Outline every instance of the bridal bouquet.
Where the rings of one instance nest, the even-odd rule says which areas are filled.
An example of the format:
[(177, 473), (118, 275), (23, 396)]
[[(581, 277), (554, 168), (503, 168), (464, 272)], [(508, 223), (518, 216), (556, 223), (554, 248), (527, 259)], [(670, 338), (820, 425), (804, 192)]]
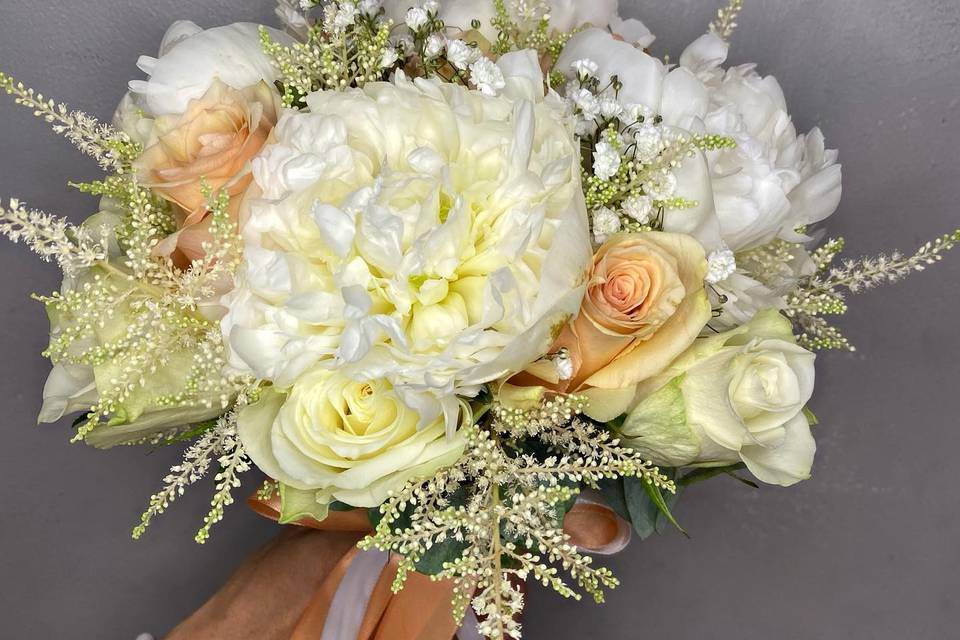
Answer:
[(12, 201), (0, 211), (0, 231), (62, 267), (63, 287), (41, 300), (52, 323), (41, 422), (79, 413), (73, 438), (96, 447), (187, 444), (183, 462), (172, 469), (134, 530), (134, 537), (214, 465), (216, 492), (196, 541), (205, 542), (244, 473), (255, 466), (268, 477), (250, 501), (282, 522), (320, 527), (349, 520), (370, 531), (359, 547), (391, 558), (388, 582), (395, 593), (416, 576), (445, 586), (451, 631), (467, 618), (462, 637), (519, 638), (524, 581), (534, 579), (566, 596), (601, 598), (618, 581), (589, 555), (622, 549), (633, 530), (641, 539), (677, 523), (670, 510), (681, 490), (718, 475), (788, 487), (809, 477), (816, 448), (810, 409), (816, 349), (853, 349), (829, 318), (846, 312), (845, 295), (920, 271), (960, 241), (960, 230), (925, 245), (915, 254), (836, 262), (844, 240), (818, 241), (817, 227), (839, 206), (842, 171), (819, 129), (797, 134), (777, 81), (751, 65), (724, 67), (741, 2), (733, 0), (675, 61), (651, 54), (654, 37), (640, 21), (620, 18), (614, 0), (369, 0), (279, 2), (283, 30), (241, 22), (206, 30), (186, 21), (173, 24), (155, 56), (138, 61), (147, 79), (132, 81), (111, 125), (71, 110), (0, 74), (0, 86), (100, 163), (106, 177), (75, 188), (100, 199), (97, 212), (78, 226)]

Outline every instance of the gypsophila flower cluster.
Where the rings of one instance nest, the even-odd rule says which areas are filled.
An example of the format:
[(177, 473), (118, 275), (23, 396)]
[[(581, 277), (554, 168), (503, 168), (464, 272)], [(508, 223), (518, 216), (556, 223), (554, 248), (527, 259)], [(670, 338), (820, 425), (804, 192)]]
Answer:
[(279, 72), (284, 104), (288, 106), (303, 108), (305, 96), (314, 91), (331, 89), (340, 90), (383, 79), (400, 58), (390, 39), (392, 22), (384, 17), (379, 7), (350, 1), (329, 3), (325, 5), (322, 20), (306, 29), (306, 42), (298, 42), (288, 46), (273, 40), (266, 28), (261, 28), (261, 44), (265, 53), (272, 59)]
[(562, 86), (574, 114), (583, 152), (583, 176), (587, 206), (591, 210), (595, 241), (601, 243), (610, 235), (622, 230), (634, 232), (661, 228), (666, 211), (692, 208), (698, 204), (677, 194), (678, 184), (675, 172), (688, 159), (697, 153), (734, 148), (737, 143), (731, 138), (715, 135), (687, 135), (662, 126), (663, 118), (643, 105), (622, 106), (619, 97), (622, 84), (615, 76), (603, 85), (597, 76), (598, 64), (588, 58), (572, 61), (569, 70), (557, 70), (574, 76)]

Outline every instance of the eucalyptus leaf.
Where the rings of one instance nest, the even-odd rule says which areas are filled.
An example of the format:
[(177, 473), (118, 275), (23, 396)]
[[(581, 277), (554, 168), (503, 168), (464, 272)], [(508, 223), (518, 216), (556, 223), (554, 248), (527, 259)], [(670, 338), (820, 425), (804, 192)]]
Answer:
[(624, 477), (623, 482), (624, 496), (630, 520), (638, 536), (642, 539), (646, 539), (656, 532), (657, 509), (644, 488), (645, 483), (641, 478), (633, 477)]
[(629, 522), (631, 518), (626, 499), (624, 487), (624, 482), (622, 478), (602, 480), (598, 485), (599, 491), (605, 503), (620, 517)]

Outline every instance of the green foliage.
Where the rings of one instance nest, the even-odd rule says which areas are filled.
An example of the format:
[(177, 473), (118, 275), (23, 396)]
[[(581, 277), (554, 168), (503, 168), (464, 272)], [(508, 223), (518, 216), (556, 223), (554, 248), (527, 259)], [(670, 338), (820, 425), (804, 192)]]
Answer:
[(679, 490), (665, 497), (657, 487), (649, 485), (638, 478), (622, 478), (623, 494), (630, 521), (637, 535), (643, 540), (656, 533), (662, 533), (668, 524), (672, 524), (685, 535), (687, 535), (672, 514), (671, 509), (679, 497)]

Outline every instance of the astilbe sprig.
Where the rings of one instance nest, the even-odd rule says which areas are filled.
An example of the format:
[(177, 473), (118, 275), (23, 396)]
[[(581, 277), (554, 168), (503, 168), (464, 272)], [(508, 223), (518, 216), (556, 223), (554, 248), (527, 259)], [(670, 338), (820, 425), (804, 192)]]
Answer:
[[(406, 577), (435, 545), (453, 542), (462, 550), (431, 577), (454, 582), (453, 614), (460, 621), (471, 603), (481, 620), (479, 632), (492, 639), (519, 638), (522, 632), (517, 617), (524, 603), (518, 585), (530, 576), (566, 597), (579, 599), (581, 594), (560, 575), (558, 564), (576, 585), (600, 603), (604, 590), (619, 584), (608, 569), (593, 567), (592, 558), (581, 553), (562, 528), (562, 512), (583, 486), (596, 486), (601, 480), (627, 476), (638, 477), (664, 490), (675, 491), (674, 483), (634, 451), (620, 446), (605, 428), (579, 417), (585, 402), (576, 396), (557, 396), (530, 410), (513, 410), (495, 404), (480, 423), (465, 427), (467, 446), (459, 462), (425, 481), (414, 481), (390, 496), (380, 509), (381, 518), (373, 534), (361, 542), (361, 548), (394, 551), (402, 556), (394, 590), (402, 589)], [(546, 449), (545, 455), (529, 454), (531, 441)]]
[(799, 343), (807, 348), (855, 350), (846, 337), (823, 316), (843, 315), (847, 310), (845, 295), (849, 293), (855, 294), (885, 284), (894, 283), (913, 273), (919, 272), (942, 260), (944, 254), (960, 244), (960, 229), (924, 244), (913, 255), (905, 255), (899, 252), (845, 261), (834, 267), (834, 261), (846, 245), (842, 239), (830, 240), (813, 253), (812, 258), (818, 270), (813, 276), (802, 279), (794, 292), (787, 296), (785, 313), (797, 325)]
[(736, 21), (743, 8), (744, 0), (729, 0), (728, 4), (724, 7), (718, 10), (715, 20), (710, 23), (709, 28), (709, 32), (724, 40), (728, 41), (738, 25)]
[[(168, 206), (139, 183), (129, 168), (140, 149), (125, 134), (45, 98), (1, 73), (0, 86), (15, 97), (17, 102), (31, 108), (113, 174), (98, 182), (78, 186), (82, 191), (110, 197), (122, 219), (113, 230), (108, 224), (90, 228), (25, 207), (16, 199), (0, 209), (0, 232), (15, 242), (24, 242), (44, 260), (55, 260), (65, 275), (64, 290), (37, 299), (46, 304), (55, 322), (46, 356), (56, 363), (88, 366), (98, 370), (97, 399), (78, 426), (74, 441), (83, 440), (95, 430), (127, 421), (125, 404), (140, 390), (149, 390), (151, 380), (180, 355), (193, 359), (182, 388), (152, 400), (160, 408), (206, 406), (209, 410), (226, 409), (247, 381), (224, 374), (224, 347), (218, 326), (199, 311), (202, 304), (213, 296), (217, 286), (239, 265), (241, 250), (225, 193), (213, 194), (207, 189), (212, 240), (204, 245), (206, 255), (185, 270), (177, 269), (169, 259), (155, 254), (160, 239), (172, 231), (173, 219)], [(164, 434), (125, 432), (109, 439), (110, 445), (176, 436), (182, 429)], [(123, 326), (118, 332), (115, 321), (123, 313)], [(110, 254), (113, 239), (120, 253)]]
[(239, 476), (251, 468), (251, 463), (237, 433), (237, 418), (241, 409), (256, 395), (255, 389), (251, 388), (242, 392), (231, 410), (224, 414), (205, 431), (185, 450), (182, 462), (173, 466), (163, 481), (163, 488), (151, 497), (147, 510), (142, 514), (140, 523), (132, 530), (133, 539), (140, 539), (155, 516), (165, 512), (172, 502), (184, 494), (186, 488), (204, 478), (215, 460), (219, 464), (219, 470), (215, 477), (216, 487), (210, 510), (195, 538), (198, 543), (203, 544), (208, 540), (212, 526), (222, 520), (225, 508), (234, 502), (232, 491), (240, 485)]
[(53, 130), (57, 133), (63, 135), (84, 153), (94, 158), (105, 171), (127, 172), (135, 159), (139, 156), (141, 149), (127, 134), (109, 125), (103, 124), (82, 111), (70, 110), (66, 105), (47, 98), (5, 73), (0, 72), (0, 89), (14, 97), (16, 103), (32, 110), (34, 114), (52, 125)]
[(550, 28), (550, 5), (543, 0), (511, 0), (508, 8), (508, 0), (493, 0), (494, 8), (494, 17), (491, 24), (498, 32), (498, 40), (491, 45), (493, 53), (499, 55), (515, 51), (529, 49), (536, 50), (545, 64), (545, 71), (549, 74), (553, 62), (557, 60), (564, 47), (575, 32), (558, 32)]
[(69, 276), (105, 260), (108, 254), (108, 240), (105, 233), (95, 233), (88, 229), (71, 224), (66, 219), (55, 217), (38, 210), (26, 208), (18, 199), (11, 199), (7, 207), (0, 206), (0, 233), (15, 243), (24, 243), (44, 261), (56, 261), (64, 274)]

